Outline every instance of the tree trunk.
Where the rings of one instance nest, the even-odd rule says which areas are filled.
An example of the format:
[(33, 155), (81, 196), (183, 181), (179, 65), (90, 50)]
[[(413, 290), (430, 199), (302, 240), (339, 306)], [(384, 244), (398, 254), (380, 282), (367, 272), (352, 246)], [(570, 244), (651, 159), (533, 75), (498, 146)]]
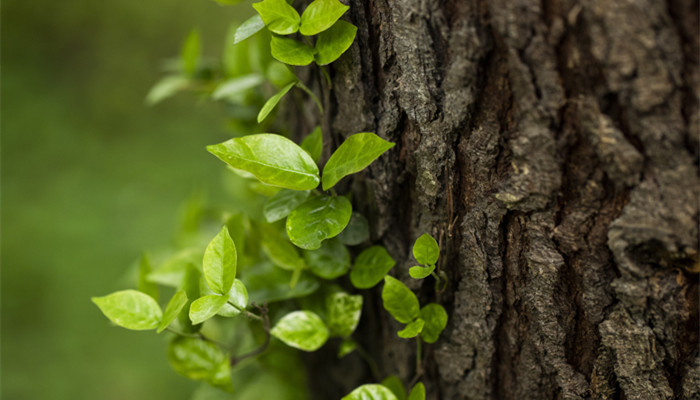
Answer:
[[(351, 0), (349, 19), (359, 27), (355, 46), (331, 68), (333, 91), (324, 93), (327, 153), (350, 134), (371, 130), (398, 145), (339, 190), (352, 188), (355, 204), (371, 221), (373, 240), (385, 245), (398, 264), (391, 272), (417, 292), (422, 304), (436, 300), (446, 307), (451, 318), (439, 342), (424, 347), (424, 381), (430, 399), (699, 399), (698, 312), (699, 82), (698, 3), (690, 0)], [(380, 361), (383, 373), (397, 373), (407, 384), (416, 374), (415, 342), (396, 337), (399, 327), (382, 308), (377, 287), (365, 309), (361, 340)], [(412, 241), (426, 231), (440, 240), (439, 268), (449, 276), (448, 290), (437, 294), (431, 277), (419, 282), (408, 277)]]

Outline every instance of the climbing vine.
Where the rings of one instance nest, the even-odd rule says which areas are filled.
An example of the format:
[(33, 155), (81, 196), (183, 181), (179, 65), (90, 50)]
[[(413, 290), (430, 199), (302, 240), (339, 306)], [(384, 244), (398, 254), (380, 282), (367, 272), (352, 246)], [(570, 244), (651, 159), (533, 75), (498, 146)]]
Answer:
[[(324, 110), (318, 98), (296, 75), (292, 66), (315, 64), (330, 90), (330, 77), (323, 67), (339, 58), (352, 45), (358, 28), (341, 18), (349, 8), (336, 0), (313, 0), (301, 14), (285, 0), (266, 0), (251, 4), (258, 13), (230, 32), (230, 43), (219, 67), (202, 59), (198, 32), (194, 31), (186, 38), (176, 72), (165, 77), (150, 91), (146, 102), (154, 104), (180, 91), (195, 92), (225, 103), (232, 114), (232, 129), (249, 133), (206, 148), (209, 152), (223, 162), (254, 197), (245, 208), (253, 211), (222, 212), (205, 224), (198, 204), (192, 205), (186, 213), (187, 245), (161, 258), (159, 267), (153, 268), (147, 256), (140, 260), (138, 287), (91, 299), (112, 323), (128, 329), (171, 333), (167, 357), (177, 373), (227, 392), (244, 390), (256, 379), (241, 379), (241, 385), (234, 385), (237, 368), (249, 361), (263, 365), (273, 358), (294, 362), (294, 354), (281, 345), (307, 352), (316, 351), (334, 338), (339, 338), (338, 358), (356, 351), (364, 358), (376, 380), (382, 379), (374, 362), (353, 337), (362, 315), (363, 292), (383, 282), (382, 305), (404, 327), (397, 336), (416, 341), (416, 372), (408, 398), (400, 379), (391, 375), (379, 383), (361, 385), (342, 399), (424, 400), (425, 388), (419, 380), (422, 374), (421, 343), (435, 343), (448, 322), (444, 308), (435, 302), (421, 306), (416, 295), (402, 282), (388, 275), (396, 263), (384, 247), (370, 244), (369, 223), (363, 215), (353, 209), (351, 193), (339, 194), (334, 189), (339, 180), (363, 170), (395, 146), (371, 131), (350, 135), (322, 165), (323, 132), (318, 126), (298, 144), (283, 135), (257, 131), (273, 126), (275, 108), (294, 87), (312, 99), (321, 114)], [(412, 279), (434, 278), (439, 291), (441, 278), (435, 271), (440, 251), (437, 242), (427, 233), (416, 239), (412, 252), (418, 264), (408, 270)], [(158, 301), (162, 286), (173, 293), (163, 309)], [(268, 99), (260, 98), (261, 88), (273, 87), (277, 89)], [(274, 383), (283, 386), (289, 383), (278, 376)], [(212, 220), (219, 233), (209, 234)], [(206, 247), (198, 239), (208, 234)], [(266, 200), (257, 210), (259, 196)], [(344, 285), (346, 274), (351, 285)]]

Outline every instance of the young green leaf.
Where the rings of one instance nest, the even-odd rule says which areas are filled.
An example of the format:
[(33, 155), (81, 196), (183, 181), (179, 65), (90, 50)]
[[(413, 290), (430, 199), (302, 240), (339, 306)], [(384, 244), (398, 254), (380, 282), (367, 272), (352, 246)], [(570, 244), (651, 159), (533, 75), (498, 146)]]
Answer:
[(275, 60), (270, 60), (269, 64), (265, 73), (266, 77), (272, 84), (278, 88), (282, 88), (293, 82), (299, 81), (295, 74), (291, 71), (289, 66)]
[(276, 106), (284, 95), (296, 84), (296, 82), (292, 82), (279, 91), (279, 92), (268, 99), (259, 112), (257, 118), (257, 122), (260, 123), (265, 119)]
[(123, 290), (101, 297), (93, 297), (92, 300), (100, 309), (108, 319), (117, 325), (132, 330), (148, 330), (157, 328), (162, 318), (162, 310), (156, 301), (151, 297), (141, 292), (134, 290)]
[(326, 299), (327, 319), (328, 327), (333, 335), (343, 337), (348, 337), (355, 331), (360, 319), (362, 310), (363, 298), (361, 295), (353, 295), (343, 292), (331, 293)]
[(422, 279), (428, 276), (435, 270), (435, 266), (431, 265), (430, 267), (414, 266), (409, 269), (409, 274), (412, 278), (417, 279)]
[(252, 4), (269, 30), (274, 33), (282, 35), (288, 35), (294, 33), (298, 30), (300, 22), (300, 17), (297, 11), (284, 0), (264, 0), (264, 1)]
[(357, 27), (352, 24), (342, 20), (338, 20), (331, 28), (321, 33), (317, 39), (315, 47), (316, 51), (315, 58), (316, 63), (320, 65), (326, 65), (338, 59), (352, 44), (356, 35)]
[(216, 315), (228, 300), (228, 296), (214, 295), (208, 295), (199, 298), (192, 303), (190, 307), (189, 314), (191, 320), (194, 325), (199, 324)]
[(248, 291), (250, 299), (258, 304), (269, 303), (295, 298), (304, 297), (316, 291), (320, 286), (318, 280), (310, 274), (302, 273), (293, 289), (289, 284), (293, 272), (287, 271), (276, 267), (270, 262), (266, 261), (255, 265), (248, 270), (242, 279)]
[(357, 245), (369, 239), (369, 225), (367, 219), (361, 214), (357, 212), (353, 212), (350, 221), (344, 230), (338, 235), (338, 239), (344, 244), (352, 246)]
[(219, 348), (216, 344), (196, 338), (177, 336), (170, 343), (168, 350), (168, 358), (173, 369), (180, 374), (190, 379), (206, 381), (216, 387), (229, 391), (232, 389), (230, 379), (230, 369), (228, 357)]
[(355, 260), (353, 268), (350, 274), (351, 283), (357, 288), (362, 289), (367, 289), (373, 287), (382, 280), (395, 264), (394, 260), (388, 253), (384, 247), (380, 246), (373, 246), (360, 253)]
[(145, 101), (147, 105), (152, 106), (186, 88), (190, 82), (189, 79), (180, 75), (171, 75), (169, 76), (165, 76), (152, 87), (146, 97)]
[(235, 95), (259, 85), (264, 82), (264, 76), (258, 73), (253, 73), (230, 79), (224, 82), (216, 88), (211, 97), (217, 100), (229, 97)]
[[(248, 304), (248, 295), (247, 290), (242, 281), (236, 279), (229, 293), (228, 302), (218, 311), (217, 315), (228, 317), (232, 317), (240, 314), (242, 310), (246, 308)], [(228, 303), (234, 304), (234, 306)]]
[(397, 400), (397, 398), (389, 388), (379, 384), (366, 384), (356, 388), (350, 393), (342, 398), (341, 400)]
[(298, 270), (305, 269), (306, 265), (304, 260), (299, 254), (297, 248), (290, 243), (285, 237), (272, 232), (271, 228), (262, 238), (261, 245), (264, 252), (275, 265), (286, 270)]
[(307, 137), (302, 140), (301, 146), (314, 160), (318, 164), (321, 156), (323, 144), (322, 131), (320, 126), (317, 126)]
[(400, 281), (390, 276), (384, 276), (385, 284), (382, 293), (383, 306), (396, 320), (402, 323), (407, 324), (413, 321), (419, 314), (419, 303), (415, 294)]
[(193, 301), (201, 296), (200, 285), (202, 279), (200, 270), (192, 264), (187, 264), (181, 281), (181, 286), (187, 296), (187, 302), (180, 312), (177, 317), (178, 322), (184, 333), (193, 333), (198, 331), (201, 327), (201, 325), (193, 325), (189, 317), (189, 310)]
[(277, 36), (273, 36), (270, 43), (271, 55), (277, 60), (286, 64), (298, 66), (302, 66), (310, 64), (314, 59), (313, 50), (310, 46), (300, 41), (290, 38)]
[(313, 250), (320, 248), (323, 240), (337, 236), (345, 227), (348, 223), (352, 212), (352, 207), (348, 199), (342, 196), (333, 197), (322, 195), (311, 198), (290, 212), (286, 222), (286, 231), (292, 243), (304, 249)]
[(157, 333), (160, 333), (168, 327), (177, 317), (180, 312), (186, 304), (188, 300), (186, 293), (183, 289), (179, 289), (173, 296), (168, 303), (163, 314), (163, 316), (159, 324), (157, 329)]
[(420, 334), (424, 326), (425, 321), (419, 318), (416, 319), (405, 326), (405, 328), (398, 332), (398, 337), (407, 339), (409, 338), (413, 338)]
[(150, 296), (157, 301), (159, 297), (159, 292), (157, 284), (154, 283), (147, 278), (152, 273), (152, 267), (149, 259), (147, 255), (143, 254), (139, 264), (138, 290)]
[(408, 400), (425, 400), (425, 396), (426, 396), (424, 384), (421, 382), (419, 382), (414, 385), (409, 395)]
[(242, 41), (252, 36), (258, 32), (266, 26), (259, 14), (256, 14), (248, 19), (239, 26), (236, 30), (234, 36), (234, 40), (233, 44), (237, 44)]
[(347, 355), (354, 351), (357, 347), (357, 344), (352, 339), (348, 338), (344, 338), (339, 347), (337, 356), (338, 358), (342, 358)]
[(271, 329), (270, 334), (283, 342), (289, 346), (305, 351), (314, 351), (321, 347), (326, 341), (329, 335), (328, 329), (319, 316), (312, 312), (308, 311), (296, 311), (286, 315)]
[(381, 385), (382, 385), (391, 390), (394, 395), (396, 396), (397, 400), (406, 400), (406, 393), (403, 384), (399, 378), (395, 375), (391, 375), (381, 381)]
[(185, 75), (192, 77), (194, 75), (197, 69), (201, 56), (201, 47), (199, 33), (196, 29), (190, 32), (183, 45), (181, 53), (181, 59), (182, 69)]
[(319, 249), (313, 250), (308, 250), (304, 252), (304, 257), (309, 270), (314, 274), (325, 279), (334, 279), (347, 273), (350, 267), (350, 255), (346, 247), (335, 238), (324, 242)]
[(220, 144), (207, 146), (207, 150), (234, 168), (240, 169), (251, 173), (262, 182), (266, 184), (296, 190), (308, 190), (316, 188), (320, 180), (318, 176), (318, 168), (312, 158), (302, 149), (292, 141), (282, 136), (273, 134), (256, 134), (233, 139)]
[(331, 156), (323, 170), (322, 182), (323, 190), (327, 190), (334, 186), (339, 180), (346, 176), (360, 171), (368, 166), (383, 153), (394, 146), (396, 144), (386, 141), (373, 133), (366, 132), (356, 134), (347, 138)]
[(439, 246), (433, 237), (426, 233), (418, 238), (414, 244), (412, 251), (415, 258), (421, 264), (429, 266), (435, 264), (439, 257)]
[(424, 320), (425, 324), (421, 333), (421, 337), (426, 343), (435, 343), (446, 326), (448, 320), (448, 316), (445, 310), (441, 305), (434, 303), (430, 303), (422, 308), (420, 311), (420, 318)]
[(283, 189), (268, 199), (263, 208), (263, 213), (267, 222), (272, 223), (287, 217), (292, 210), (304, 202), (309, 196), (310, 191), (298, 191), (286, 189)]
[(233, 283), (236, 273), (237, 254), (235, 246), (229, 234), (228, 230), (225, 225), (218, 235), (210, 242), (205, 251), (203, 259), (203, 271), (205, 279), (212, 290), (217, 294), (224, 295), (228, 293)]
[(350, 8), (337, 0), (315, 0), (309, 4), (302, 14), (301, 18), (300, 33), (307, 36), (315, 35), (329, 28)]

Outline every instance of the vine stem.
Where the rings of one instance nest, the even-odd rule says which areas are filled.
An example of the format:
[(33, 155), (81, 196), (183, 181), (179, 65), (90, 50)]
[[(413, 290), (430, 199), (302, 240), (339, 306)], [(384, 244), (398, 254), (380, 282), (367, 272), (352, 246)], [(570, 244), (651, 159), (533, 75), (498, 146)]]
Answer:
[[(244, 308), (242, 308), (235, 304), (229, 301), (227, 303), (235, 308), (239, 311), (244, 315), (249, 318), (264, 322), (264, 316), (263, 314), (259, 315), (253, 313)], [(266, 306), (264, 306), (264, 307), (266, 311)], [(262, 307), (261, 310), (262, 312)]]
[(266, 303), (262, 306), (256, 306), (253, 302), (252, 305), (256, 307), (260, 310), (261, 316), (249, 313), (257, 317), (262, 321), (263, 329), (265, 333), (265, 340), (261, 346), (247, 353), (237, 356), (232, 356), (230, 359), (230, 365), (232, 366), (245, 359), (257, 356), (265, 351), (269, 345), (271, 337), (270, 332), (270, 323), (268, 313), (268, 308)]
[(421, 351), (422, 353), (422, 345), (421, 340), (419, 335), (416, 339), (416, 372), (414, 376), (409, 385), (409, 387), (413, 387), (416, 384), (423, 374), (422, 356)]
[(370, 354), (366, 352), (362, 346), (358, 343), (354, 343), (356, 344), (356, 349), (361, 358), (366, 362), (370, 369), (372, 375), (375, 381), (380, 382), (381, 378), (378, 367), (375, 361)]
[(320, 101), (316, 95), (302, 82), (298, 81), (296, 85), (298, 87), (308, 94), (310, 96), (317, 106), (319, 110), (322, 116), (324, 112), (323, 107)]

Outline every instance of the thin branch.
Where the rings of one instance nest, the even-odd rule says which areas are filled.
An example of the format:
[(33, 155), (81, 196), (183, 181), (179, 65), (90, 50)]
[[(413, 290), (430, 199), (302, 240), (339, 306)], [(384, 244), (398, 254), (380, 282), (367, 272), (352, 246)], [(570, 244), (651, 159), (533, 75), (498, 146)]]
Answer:
[[(261, 314), (260, 321), (261, 319), (263, 327), (265, 334), (265, 339), (262, 345), (256, 349), (250, 352), (243, 354), (239, 356), (232, 356), (230, 360), (230, 365), (232, 366), (245, 359), (248, 358), (254, 357), (264, 352), (267, 348), (270, 342), (270, 323), (268, 313), (268, 308), (266, 303), (262, 307), (256, 306), (253, 302), (252, 305), (259, 309)], [(258, 316), (251, 313), (253, 315)]]

